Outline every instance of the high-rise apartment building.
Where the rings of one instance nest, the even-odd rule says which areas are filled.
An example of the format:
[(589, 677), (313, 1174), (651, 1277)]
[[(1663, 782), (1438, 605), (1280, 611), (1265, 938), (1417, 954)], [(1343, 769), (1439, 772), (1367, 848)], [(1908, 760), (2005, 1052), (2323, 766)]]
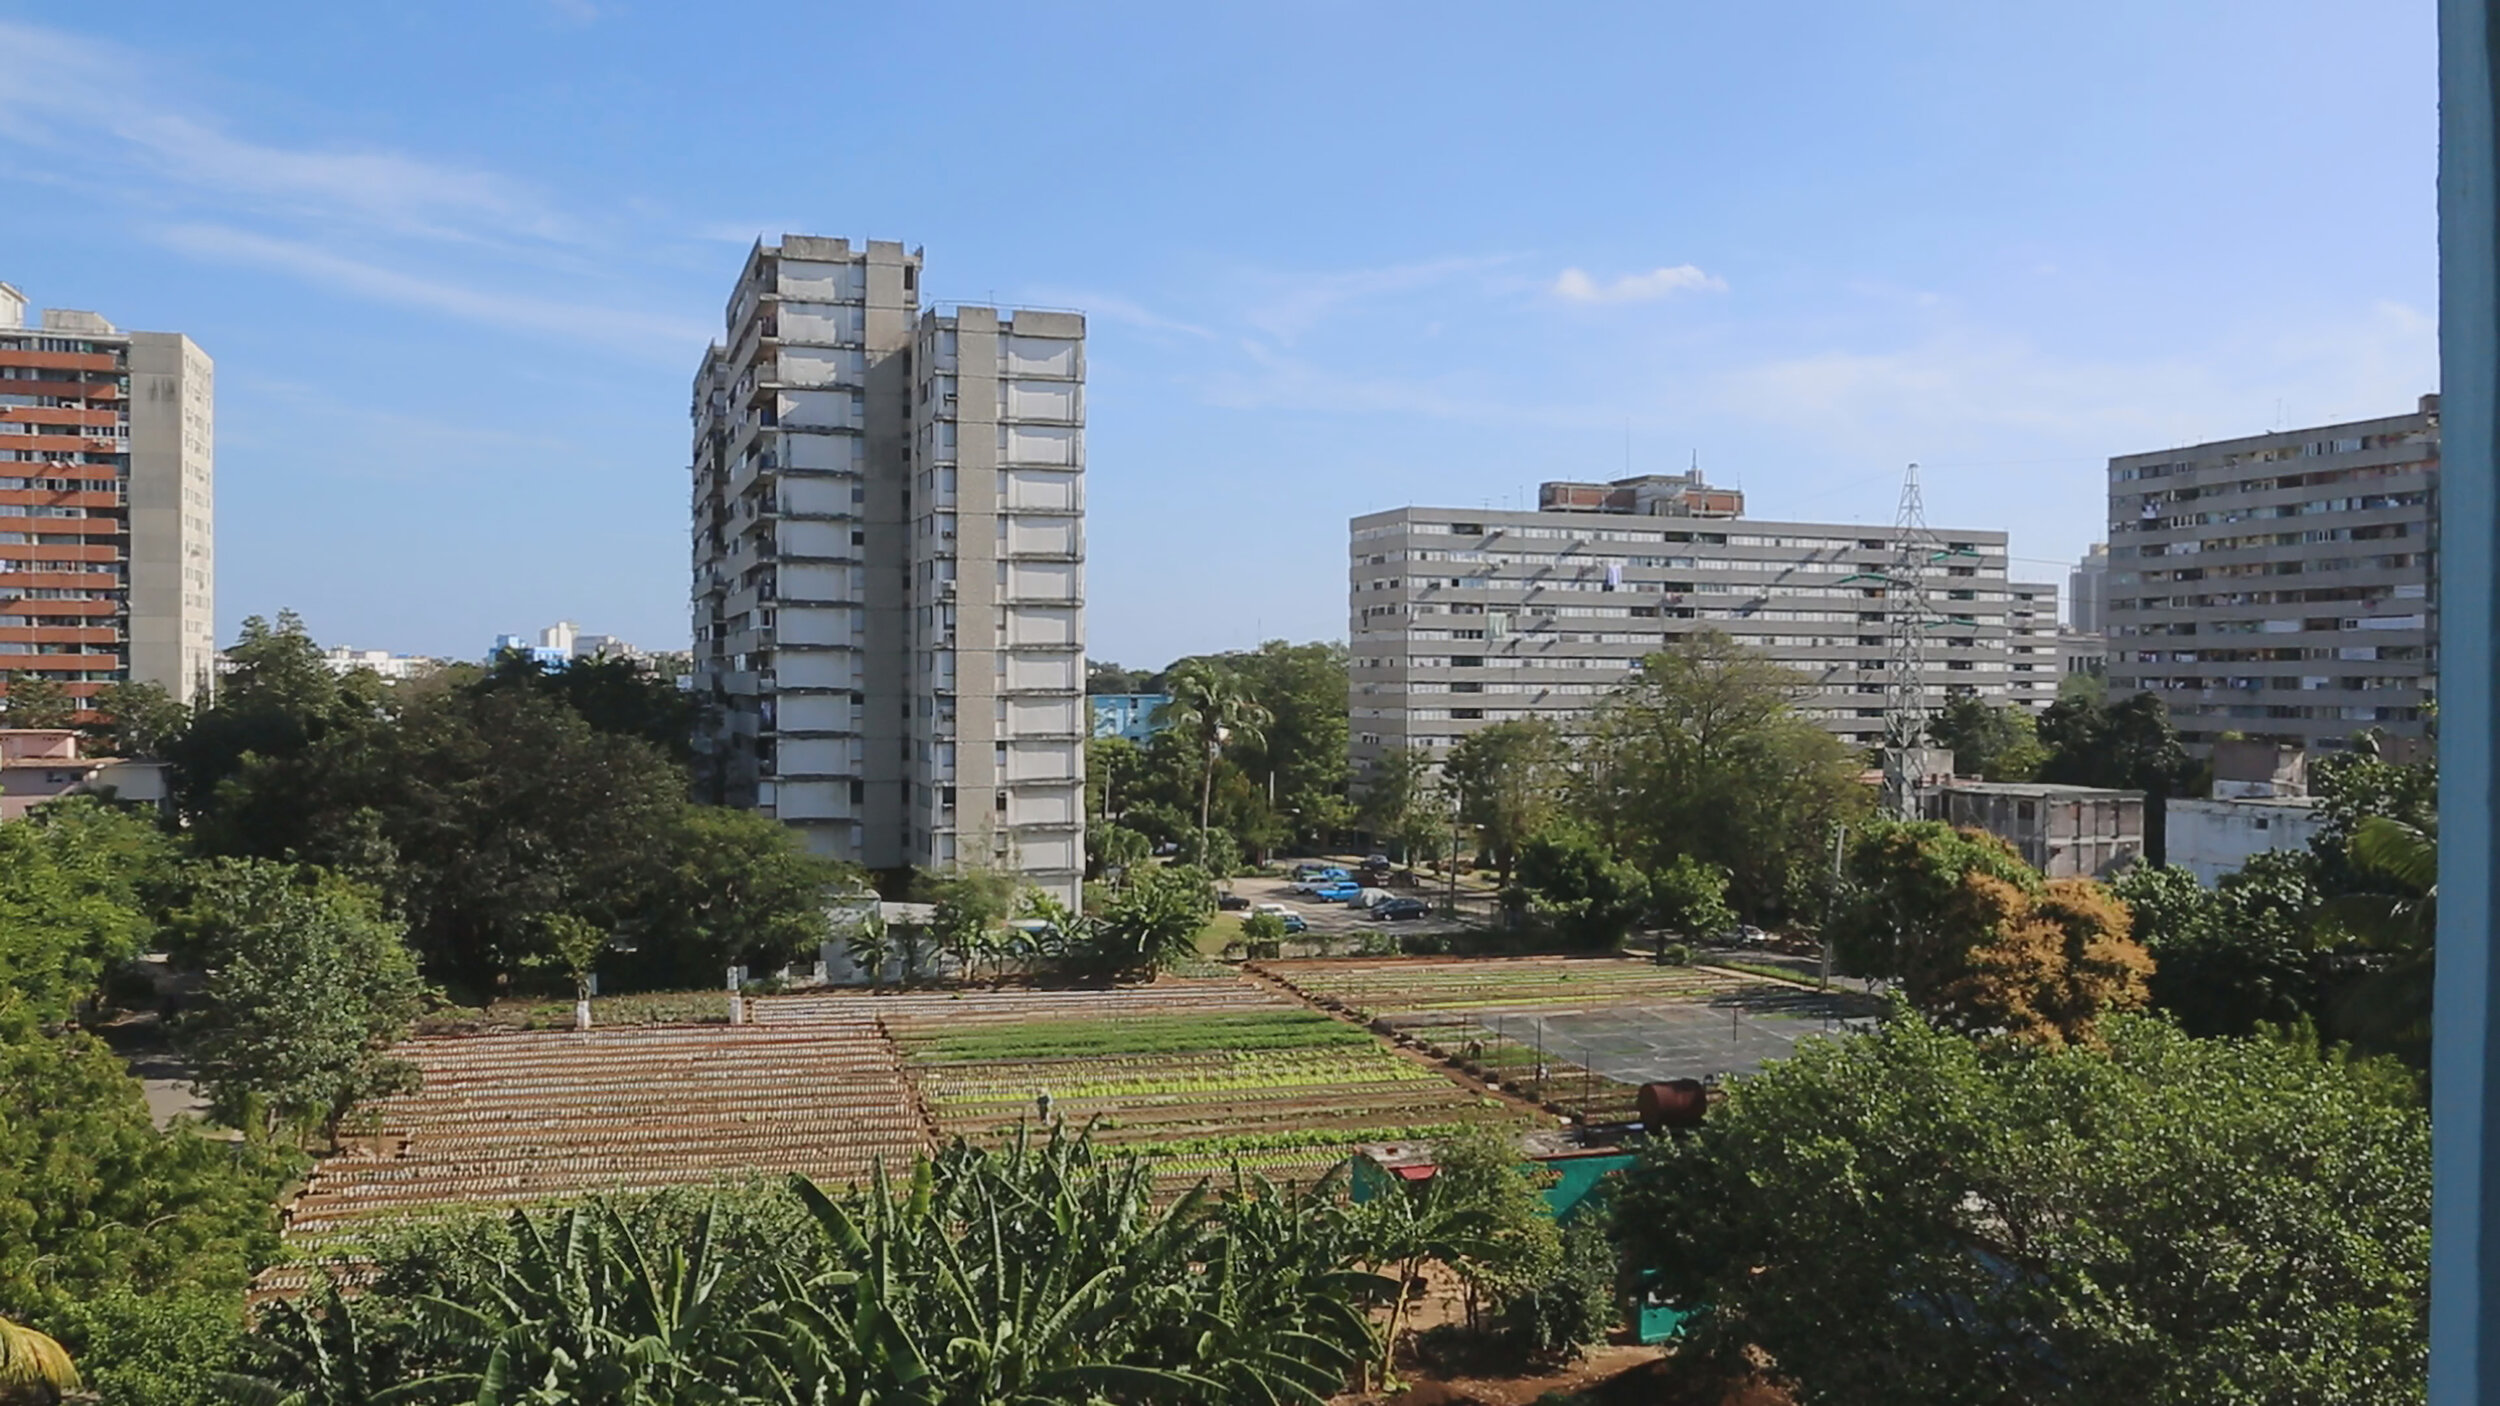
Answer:
[(179, 333), (124, 332), (94, 312), (44, 309), (29, 326), (27, 301), (16, 288), (0, 283), (0, 677), (20, 671), (52, 678), (82, 701), (123, 680), (157, 683), (185, 702), (212, 684), (214, 669), (214, 473), (213, 362)]
[(2113, 458), (2109, 466), (2108, 684), (2112, 698), (2149, 690), (2162, 698), (2183, 741), (2205, 746), (2232, 732), (2251, 740), (2332, 749), (2368, 728), (2405, 738), (2421, 736), (2436, 674), (2436, 499), (2439, 469), (2438, 405), (2433, 394), (2414, 413)]
[(2104, 543), (2094, 543), (2089, 547), (2085, 556), (2069, 574), (2067, 626), (2071, 631), (2084, 634), (2103, 634), (2106, 629), (2106, 596), (2108, 565), (2108, 546)]
[(2006, 632), (2007, 673), (2004, 701), (2037, 713), (2055, 701), (2060, 675), (2058, 589), (2053, 583), (2011, 583), (2007, 585)]
[[(1503, 720), (1538, 716), (1562, 722), (1593, 707), (1645, 657), (1698, 630), (1716, 630), (1797, 672), (1809, 685), (1801, 709), (1849, 742), (1873, 747), (1884, 735), (1885, 681), (1902, 604), (1883, 581), (1897, 557), (1899, 533), (1892, 527), (1747, 520), (1741, 493), (1704, 484), (1697, 474), (1632, 478), (1608, 484), (1546, 483), (1536, 512), (1411, 507), (1360, 516), (1350, 523), (1351, 749), (1357, 771), (1392, 747), (1442, 751), (1473, 730)], [(2004, 531), (1935, 528), (1924, 574), (1929, 599), (1924, 676), (1936, 704), (1963, 695), (2039, 707), (2053, 700), (2057, 674), (2054, 586), (2009, 584)]]
[(816, 851), (876, 870), (994, 864), (1073, 901), (1082, 877), (1083, 435), (1084, 320), (1074, 313), (920, 308), (921, 254), (896, 243), (791, 236), (753, 250), (728, 303), (725, 340), (707, 351), (694, 386), (693, 531), (694, 672), (717, 720), (704, 745), (705, 771), (721, 802), (764, 810), (796, 828)]

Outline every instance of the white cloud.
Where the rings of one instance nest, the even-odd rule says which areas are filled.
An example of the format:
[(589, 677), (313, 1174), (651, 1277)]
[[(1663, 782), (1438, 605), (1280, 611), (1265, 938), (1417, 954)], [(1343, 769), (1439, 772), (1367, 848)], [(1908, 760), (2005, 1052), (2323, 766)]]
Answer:
[(1586, 304), (1604, 304), (1648, 301), (1690, 291), (1726, 291), (1726, 282), (1688, 263), (1625, 276), (1603, 285), (1579, 268), (1566, 268), (1551, 286), (1551, 293), (1567, 301)]
[(621, 344), (661, 360), (684, 361), (713, 335), (710, 324), (589, 303), (569, 302), (485, 290), (441, 281), (338, 255), (316, 245), (216, 225), (192, 224), (167, 229), (161, 236), (169, 246), (194, 257), (285, 272), (318, 285), (468, 321), (613, 347)]

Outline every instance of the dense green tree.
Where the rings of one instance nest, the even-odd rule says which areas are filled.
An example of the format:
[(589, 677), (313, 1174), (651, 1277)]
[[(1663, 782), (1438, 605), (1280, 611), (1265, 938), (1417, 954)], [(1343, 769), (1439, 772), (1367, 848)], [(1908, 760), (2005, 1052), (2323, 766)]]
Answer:
[(282, 610), (274, 625), (256, 615), (245, 620), (237, 643), (224, 653), (225, 667), (211, 701), (195, 710), (187, 728), (161, 743), (160, 752), (173, 768), (173, 791), (184, 814), (211, 821), (213, 845), (224, 852), (278, 858), (304, 840), (297, 813), (304, 799), (303, 791), (280, 792), (265, 775), (255, 795), (263, 804), (250, 815), (223, 816), (218, 789), (242, 770), (248, 757), (271, 766), (294, 759), (325, 737), (371, 724), (379, 715), (382, 684), (369, 670), (343, 676), (332, 670), (297, 614)]
[(46, 1031), (14, 995), (0, 993), (0, 1316), (44, 1331), (67, 1345), (105, 1401), (146, 1406), (208, 1406), (222, 1399), (206, 1390), (206, 1377), (242, 1333), (242, 1289), (277, 1250), (274, 1198), (286, 1169), (264, 1149), (207, 1139), (184, 1125), (163, 1133), (153, 1125), (136, 1081), (100, 1040), (77, 1030)]
[(92, 800), (69, 807), (45, 807), (35, 820), (0, 825), (0, 998), (46, 1023), (62, 1021), (93, 995), (104, 973), (140, 952), (154, 930), (139, 903), (120, 843), (129, 827), (155, 841), (145, 824), (114, 815)]
[(89, 739), (108, 755), (132, 758), (154, 758), (189, 725), (191, 713), (159, 683), (122, 681), (107, 686), (93, 699), (93, 710), (99, 718), (86, 728)]
[(597, 731), (564, 703), (524, 689), (437, 689), (402, 700), (386, 723), (332, 732), (284, 761), (251, 757), (219, 793), (224, 824), (283, 812), (285, 819), (255, 826), (251, 853), (290, 833), (281, 855), (329, 865), (367, 877), (377, 864), (430, 978), (476, 996), (546, 963), (541, 917), (569, 912), (613, 932), (628, 931), (680, 856), (686, 785), (684, 771), (639, 738)]
[(1691, 855), (1681, 855), (1649, 877), (1650, 917), (1657, 927), (1690, 940), (1711, 940), (1729, 932), (1737, 923), (1736, 915), (1725, 899), (1730, 881), (1727, 870)]
[(632, 959), (619, 964), (637, 982), (652, 986), (703, 987), (718, 984), (727, 966), (740, 965), (760, 973), (814, 960), (831, 933), (827, 910), (830, 896), (863, 888), (866, 877), (854, 867), (813, 854), (785, 824), (754, 812), (688, 804), (677, 807), (661, 838), (660, 867), (626, 878), (638, 888), (637, 900), (610, 917), (634, 944)]
[(1296, 645), (1273, 639), (1253, 651), (1222, 656), (1220, 663), (1237, 678), (1268, 720), (1228, 753), (1253, 791), (1269, 798), (1265, 808), (1273, 814), (1277, 835), (1307, 845), (1340, 831), (1352, 822), (1348, 761), (1348, 671), (1346, 646), (1329, 641)]
[(2184, 869), (2139, 865), (2120, 875), (2111, 888), (2133, 915), (2132, 932), (2157, 963), (2148, 986), (2152, 1002), (2196, 1036), (2248, 1035), (2262, 1024), (2282, 1026), (2320, 1018), (2320, 940), (2313, 930), (2320, 902), (2303, 857), (2279, 852), (2258, 856), (2215, 889), (2206, 888)]
[(1730, 1361), (1758, 1351), (1806, 1406), (1934, 1406), (2138, 1402), (2151, 1406), (2375, 1406), (2423, 1399), (2429, 1180), (2428, 1121), (2398, 1080), (2272, 1040), (2194, 1039), (2155, 1019), (2111, 1021), (2107, 1050), (2014, 1051), (1978, 1045), (1903, 1014), (1872, 1035), (1802, 1043), (1796, 1056), (1735, 1084), (1694, 1135), (1652, 1141), (1616, 1194), (1616, 1228), (1630, 1268), (1671, 1301), (1701, 1307), (1681, 1351)]
[(1518, 882), (1568, 945), (1583, 950), (1608, 950), (1618, 945), (1648, 909), (1651, 893), (1649, 881), (1636, 866), (1610, 852), (1594, 835), (1577, 826), (1557, 824), (1528, 839), (1518, 853)]
[(1509, 883), (1522, 846), (1558, 816), (1565, 798), (1571, 750), (1560, 730), (1548, 720), (1533, 718), (1498, 722), (1466, 735), (1450, 749), (1441, 766), (1444, 783), (1456, 797), (1461, 820), (1477, 831), (1505, 886)]
[(2039, 744), (2035, 723), (2029, 710), (2011, 705), (1996, 705), (1974, 696), (1951, 699), (1930, 723), (1930, 741), (1953, 752), (1958, 774), (1979, 776), (1990, 781), (2022, 781), (2031, 779), (2046, 759), (2046, 750)]
[(13, 670), (0, 677), (0, 726), (22, 729), (55, 729), (72, 727), (80, 708), (79, 702), (59, 680), (48, 674), (27, 670)]
[(2000, 1032), (2043, 1044), (2093, 1041), (2101, 1015), (2141, 1004), (2153, 961), (2129, 936), (2129, 913), (2101, 885), (2084, 880), (2043, 881), (2001, 838), (1936, 822), (1875, 822), (1865, 827), (1847, 856), (1848, 895), (1831, 923), (1831, 935), (1846, 970), (1896, 983), (1913, 1007), (1969, 1033)]
[(1378, 842), (1393, 847), (1410, 866), (1417, 854), (1437, 853), (1452, 831), (1449, 797), (1438, 783), (1433, 759), (1427, 749), (1394, 747), (1373, 759), (1358, 782), (1356, 823)]
[(1088, 659), (1085, 690), (1090, 695), (1150, 694), (1159, 691), (1155, 686), (1161, 676), (1147, 671), (1126, 669), (1110, 661)]
[(333, 1140), (343, 1118), (359, 1101), (413, 1086), (414, 1067), (388, 1053), (420, 1010), (421, 986), (399, 924), (383, 916), (372, 894), (322, 871), (264, 861), (224, 860), (204, 865), (191, 876), (189, 898), (176, 918), (183, 953), (206, 972), (202, 998), (184, 1013), (179, 1034), (218, 1119), (261, 1136), (289, 1127), (318, 1126)]
[(2352, 844), (2356, 833), (2371, 817), (2382, 817), (2434, 838), (2438, 832), (2436, 768), (2428, 761), (2398, 762), (2386, 759), (2376, 736), (2365, 734), (2353, 747), (2319, 756), (2309, 766), (2309, 787), (2324, 823), (2309, 844), (2321, 889), (2330, 896), (2361, 892), (2390, 892), (2382, 877), (2361, 872), (2353, 863)]
[(1652, 872), (1687, 854), (1722, 867), (1731, 875), (1730, 899), (1738, 911), (1760, 919), (1816, 907), (1829, 869), (1833, 830), (1867, 810), (1871, 798), (1858, 779), (1862, 764), (1835, 737), (1794, 708), (1805, 680), (1707, 630), (1643, 661), (1639, 672), (1599, 706), (1582, 747), (1574, 810), (1617, 851)]
[(2146, 857), (2151, 864), (2166, 863), (2166, 802), (2170, 797), (2196, 794), (2202, 767), (2187, 754), (2170, 723), (2166, 704), (2155, 693), (2139, 693), (2113, 706), (2061, 697), (2041, 713), (2037, 737), (2048, 754), (2039, 766), (2039, 779), (2052, 783), (2138, 790), (2145, 792)]
[(1188, 745), (1199, 775), (1197, 828), (1202, 831), (1209, 825), (1216, 776), (1228, 747), (1249, 747), (1257, 742), (1273, 717), (1240, 677), (1221, 664), (1205, 660), (1187, 660), (1171, 669), (1166, 682), (1173, 700), (1164, 711), (1170, 734)]
[(580, 658), (561, 665), (548, 664), (527, 653), (506, 650), (469, 690), (476, 692), (519, 690), (534, 693), (570, 708), (598, 732), (642, 739), (682, 764), (693, 760), (693, 739), (701, 720), (697, 696), (677, 687), (674, 678), (641, 661), (624, 657)]

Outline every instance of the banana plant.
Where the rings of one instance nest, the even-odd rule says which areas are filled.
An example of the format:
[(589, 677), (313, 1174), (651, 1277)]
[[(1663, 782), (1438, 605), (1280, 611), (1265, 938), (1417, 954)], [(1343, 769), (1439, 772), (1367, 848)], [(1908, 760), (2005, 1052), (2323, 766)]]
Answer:
[(70, 1355), (58, 1341), (37, 1330), (0, 1317), (0, 1402), (57, 1400), (61, 1394), (79, 1389), (83, 1383)]

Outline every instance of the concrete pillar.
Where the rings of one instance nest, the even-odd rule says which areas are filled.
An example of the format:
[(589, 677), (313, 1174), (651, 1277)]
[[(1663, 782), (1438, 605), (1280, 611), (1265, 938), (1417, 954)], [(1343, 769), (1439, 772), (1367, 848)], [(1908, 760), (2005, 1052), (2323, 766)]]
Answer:
[(2440, 158), (2442, 468), (2438, 528), (2441, 555), (2440, 764), (2441, 892), (2433, 1061), (2434, 1170), (2430, 1406), (2500, 1406), (2500, 1146), (2500, 1032), (2491, 948), (2500, 865), (2494, 864), (2496, 751), (2494, 569), (2500, 562), (2500, 498), (2495, 498), (2495, 416), (2500, 410), (2500, 133), (2495, 132), (2495, 39), (2500, 0), (2440, 0), (2441, 153)]

